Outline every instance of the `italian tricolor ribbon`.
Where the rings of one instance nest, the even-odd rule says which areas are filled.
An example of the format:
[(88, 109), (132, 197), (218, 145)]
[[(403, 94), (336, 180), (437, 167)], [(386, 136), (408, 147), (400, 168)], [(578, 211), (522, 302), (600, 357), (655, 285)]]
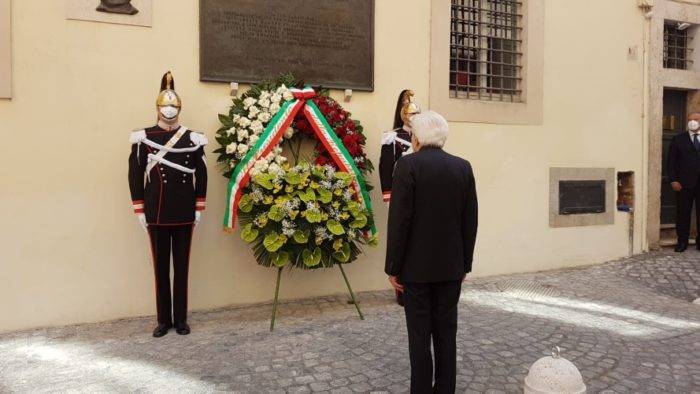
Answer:
[[(298, 112), (303, 108), (303, 113), (312, 126), (317, 137), (329, 152), (340, 171), (348, 173), (353, 176), (352, 186), (355, 190), (358, 202), (366, 207), (367, 211), (372, 212), (371, 201), (363, 178), (352, 157), (332, 129), (321, 112), (312, 100), (316, 95), (315, 91), (309, 87), (302, 89), (291, 89), (295, 99), (284, 104), (264, 130), (255, 146), (251, 149), (236, 167), (231, 177), (227, 190), (227, 203), (224, 218), (224, 229), (232, 232), (236, 222), (238, 206), (243, 190), (250, 179), (250, 172), (257, 161), (266, 157), (278, 143)], [(376, 234), (376, 229), (373, 223), (371, 228), (372, 234)]]

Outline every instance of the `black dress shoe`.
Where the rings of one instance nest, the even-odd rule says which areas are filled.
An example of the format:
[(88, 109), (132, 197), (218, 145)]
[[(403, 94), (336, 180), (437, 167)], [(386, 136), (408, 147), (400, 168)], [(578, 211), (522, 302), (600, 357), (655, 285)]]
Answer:
[(161, 337), (167, 334), (169, 329), (172, 328), (172, 324), (166, 323), (159, 323), (153, 332), (153, 337), (157, 337), (155, 338)]
[(676, 252), (684, 252), (687, 248), (688, 244), (685, 242), (678, 242), (674, 250)]
[(176, 322), (175, 327), (177, 334), (182, 335), (188, 335), (190, 332), (190, 328), (188, 324), (184, 322), (180, 322), (182, 323), (177, 323)]

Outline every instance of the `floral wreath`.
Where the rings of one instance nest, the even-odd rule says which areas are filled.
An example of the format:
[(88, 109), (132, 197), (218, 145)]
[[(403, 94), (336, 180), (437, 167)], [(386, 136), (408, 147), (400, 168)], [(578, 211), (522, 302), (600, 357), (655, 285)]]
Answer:
[[(361, 252), (360, 244), (376, 246), (377, 239), (371, 203), (368, 192), (371, 188), (363, 179), (374, 167), (364, 151), (365, 138), (362, 126), (325, 91), (317, 92), (311, 88), (295, 89), (287, 86), (302, 86), (290, 73), (272, 81), (266, 81), (252, 87), (242, 97), (234, 99), (228, 115), (218, 115), (222, 126), (217, 132), (216, 140), (222, 146), (216, 150), (223, 174), (229, 181), (224, 226), (227, 231), (232, 231), (238, 217), (242, 239), (252, 245), (256, 261), (263, 266), (312, 268), (329, 267), (354, 261)], [(300, 149), (303, 139), (315, 142), (313, 158), (301, 158)], [(285, 145), (289, 148), (294, 164), (283, 154)]]

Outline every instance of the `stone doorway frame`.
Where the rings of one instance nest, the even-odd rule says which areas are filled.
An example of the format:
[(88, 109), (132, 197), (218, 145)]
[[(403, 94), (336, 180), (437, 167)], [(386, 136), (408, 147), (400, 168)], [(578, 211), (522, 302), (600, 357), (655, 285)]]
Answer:
[[(646, 228), (643, 232), (646, 236), (646, 242), (643, 246), (643, 250), (658, 249), (660, 245), (661, 225), (660, 226), (662, 151), (663, 93), (664, 89), (688, 90), (687, 106), (689, 111), (700, 111), (700, 1), (691, 2), (680, 2), (672, 0), (660, 0), (653, 7), (653, 14), (645, 25), (645, 36), (649, 50), (645, 57), (647, 99), (644, 111), (648, 120), (645, 124), (647, 149), (647, 180), (642, 184), (646, 186)], [(688, 70), (663, 69), (663, 49), (664, 25), (665, 21), (680, 21), (692, 23), (690, 34), (696, 38), (690, 41), (690, 46), (694, 49), (690, 55), (693, 62)]]

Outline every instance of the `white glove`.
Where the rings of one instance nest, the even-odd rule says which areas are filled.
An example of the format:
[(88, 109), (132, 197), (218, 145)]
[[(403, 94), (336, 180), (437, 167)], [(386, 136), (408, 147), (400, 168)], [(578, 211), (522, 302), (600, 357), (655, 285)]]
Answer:
[(201, 219), (201, 211), (195, 211), (195, 215), (194, 226), (196, 227), (199, 223)]
[(147, 231), (148, 224), (144, 213), (138, 213), (137, 216), (138, 220), (142, 227), (145, 232), (148, 232), (148, 229)]

